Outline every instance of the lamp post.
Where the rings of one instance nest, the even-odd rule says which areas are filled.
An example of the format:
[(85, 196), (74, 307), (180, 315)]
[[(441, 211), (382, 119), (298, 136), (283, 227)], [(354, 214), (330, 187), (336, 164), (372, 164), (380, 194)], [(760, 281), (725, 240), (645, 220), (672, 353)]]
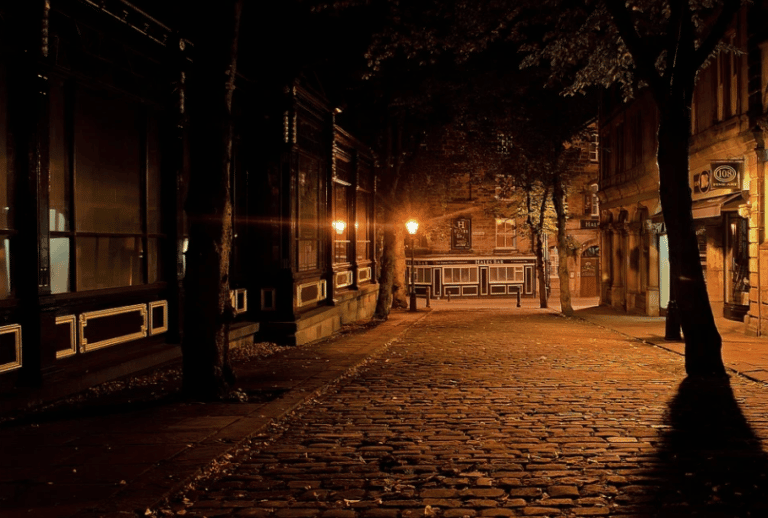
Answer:
[(419, 223), (415, 219), (411, 219), (406, 222), (407, 231), (410, 235), (411, 260), (410, 285), (410, 311), (417, 311), (416, 305), (415, 280), (414, 244), (414, 236), (418, 229)]

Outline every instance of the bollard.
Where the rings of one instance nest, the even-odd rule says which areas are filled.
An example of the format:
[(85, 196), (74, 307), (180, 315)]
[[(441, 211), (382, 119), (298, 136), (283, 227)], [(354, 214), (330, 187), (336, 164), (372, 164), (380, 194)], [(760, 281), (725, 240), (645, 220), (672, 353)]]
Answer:
[(432, 306), (430, 306), (431, 292), (431, 286), (427, 286), (426, 289), (426, 307), (428, 308)]
[(521, 307), (521, 290), (519, 287), (516, 294), (517, 296), (517, 306), (518, 308)]
[(665, 340), (672, 341), (681, 341), (682, 337), (680, 331), (681, 324), (678, 306), (674, 300), (669, 300), (667, 308), (667, 313), (665, 321)]
[(450, 302), (451, 300), (451, 295), (450, 291), (446, 291), (447, 297), (447, 301)]

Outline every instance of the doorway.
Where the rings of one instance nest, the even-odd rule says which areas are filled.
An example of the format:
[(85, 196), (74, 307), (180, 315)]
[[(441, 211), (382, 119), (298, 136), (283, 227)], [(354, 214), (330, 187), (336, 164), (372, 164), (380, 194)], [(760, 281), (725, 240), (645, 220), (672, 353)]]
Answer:
[(583, 252), (581, 257), (580, 294), (581, 297), (594, 297), (598, 295), (598, 277), (597, 273), (599, 270), (599, 247), (596, 245), (588, 248)]

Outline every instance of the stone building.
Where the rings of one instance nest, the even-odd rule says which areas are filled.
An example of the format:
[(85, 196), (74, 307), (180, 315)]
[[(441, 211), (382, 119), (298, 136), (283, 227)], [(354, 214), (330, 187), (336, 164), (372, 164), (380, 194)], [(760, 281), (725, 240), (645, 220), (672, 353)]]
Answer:
[[(742, 53), (720, 53), (699, 75), (692, 106), (689, 178), (693, 201), (693, 213), (709, 297), (715, 313), (734, 320), (745, 321), (747, 331), (756, 335), (765, 327), (765, 288), (760, 281), (767, 257), (763, 257), (766, 224), (764, 203), (765, 117), (768, 100), (765, 93), (768, 85), (768, 52), (762, 23), (766, 14), (766, 3), (762, 1), (743, 7), (725, 37), (726, 42), (740, 49)], [(605, 95), (601, 107), (599, 124), (601, 153), (600, 184), (602, 257), (604, 265), (601, 302), (627, 310), (652, 315), (663, 313), (670, 299), (667, 241), (662, 210), (659, 201), (655, 133), (658, 117), (648, 93), (643, 91), (631, 104), (625, 104), (612, 92)]]
[[(538, 286), (533, 238), (527, 217), (525, 189), (514, 184), (521, 179), (512, 175), (497, 174), (492, 177), (478, 165), (475, 170), (471, 161), (464, 160), (459, 169), (456, 163), (449, 163), (437, 176), (449, 179), (447, 189), (431, 196), (427, 217), (418, 239), (415, 251), (416, 290), (421, 296), (428, 292), (434, 297), (518, 297), (535, 297), (541, 289), (551, 288)], [(596, 296), (599, 267), (597, 217), (597, 155), (595, 143), (585, 143), (568, 173), (567, 202), (568, 217), (567, 234), (573, 248), (569, 250), (570, 287), (573, 296)], [(553, 282), (557, 289), (557, 243), (550, 201), (544, 239), (547, 283)], [(535, 205), (538, 194), (533, 195)]]

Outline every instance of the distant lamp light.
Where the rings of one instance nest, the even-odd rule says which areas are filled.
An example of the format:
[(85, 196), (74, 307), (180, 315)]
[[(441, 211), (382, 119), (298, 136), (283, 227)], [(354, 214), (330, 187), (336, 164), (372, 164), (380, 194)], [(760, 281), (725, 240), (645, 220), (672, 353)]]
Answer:
[(340, 235), (344, 233), (344, 231), (346, 228), (346, 224), (347, 223), (342, 220), (337, 220), (332, 222), (332, 227), (335, 229), (336, 233)]
[(409, 234), (412, 235), (416, 234), (417, 230), (418, 230), (419, 224), (415, 219), (411, 219), (406, 222), (406, 227)]
[(411, 260), (410, 269), (410, 311), (416, 311), (415, 275), (414, 245), (414, 236), (418, 230), (419, 224), (415, 219), (410, 219), (405, 223), (407, 230), (410, 235)]

